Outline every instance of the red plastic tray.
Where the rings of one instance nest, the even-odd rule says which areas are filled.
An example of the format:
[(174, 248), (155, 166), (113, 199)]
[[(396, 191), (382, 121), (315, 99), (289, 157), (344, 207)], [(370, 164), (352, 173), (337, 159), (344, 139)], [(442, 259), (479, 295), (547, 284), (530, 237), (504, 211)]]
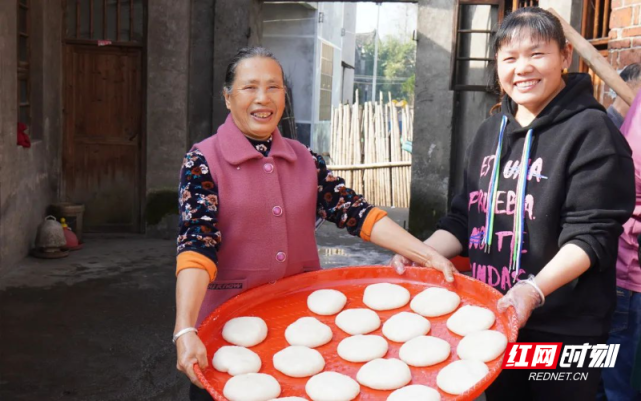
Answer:
[[(440, 272), (433, 269), (409, 267), (403, 276), (398, 276), (392, 268), (381, 266), (360, 266), (331, 269), (297, 275), (255, 288), (230, 299), (218, 308), (201, 324), (198, 334), (206, 346), (210, 366), (202, 371), (195, 365), (196, 374), (215, 400), (227, 400), (222, 394), (225, 383), (232, 376), (217, 371), (211, 367), (211, 361), (216, 350), (225, 345), (231, 345), (222, 338), (222, 330), (225, 323), (232, 318), (242, 316), (258, 316), (266, 321), (269, 331), (266, 340), (252, 348), (262, 359), (261, 373), (268, 373), (279, 381), (282, 391), (280, 397), (297, 396), (308, 398), (304, 389), (308, 378), (292, 378), (284, 375), (273, 367), (272, 356), (288, 346), (284, 334), (285, 329), (300, 317), (312, 316), (331, 327), (334, 335), (331, 342), (316, 349), (325, 357), (325, 371), (334, 371), (345, 374), (355, 379), (359, 368), (365, 363), (350, 363), (338, 357), (336, 350), (338, 343), (349, 335), (338, 328), (334, 322), (335, 316), (318, 316), (307, 308), (306, 300), (309, 294), (318, 289), (329, 288), (343, 292), (349, 298), (344, 309), (366, 307), (362, 301), (364, 289), (370, 284), (384, 282), (399, 284), (408, 289), (413, 297), (426, 288), (433, 286), (439, 286), (457, 292), (461, 298), (461, 305), (474, 305), (486, 307), (496, 314), (496, 322), (492, 328), (505, 334), (510, 342), (516, 341), (518, 330), (516, 318), (512, 309), (501, 315), (496, 309), (496, 304), (501, 294), (486, 284), (461, 274), (457, 274), (453, 283), (447, 283)], [(449, 331), (446, 326), (447, 315), (429, 319), (432, 328), (428, 334), (444, 339), (451, 344), (451, 355), (446, 361), (427, 368), (410, 367), (412, 374), (412, 384), (423, 384), (439, 390), (443, 400), (472, 400), (480, 395), (498, 375), (501, 369), (502, 356), (488, 363), (489, 374), (466, 393), (456, 396), (441, 391), (436, 384), (436, 377), (439, 371), (448, 364), (458, 359), (456, 348), (462, 337)], [(361, 391), (356, 400), (385, 400), (391, 391), (374, 390), (361, 385)], [(381, 335), (382, 324), (391, 316), (401, 311), (411, 311), (409, 304), (404, 307), (389, 311), (377, 311), (381, 319), (381, 328), (369, 334)], [(386, 358), (397, 358), (402, 343), (396, 343), (388, 340), (389, 348)]]

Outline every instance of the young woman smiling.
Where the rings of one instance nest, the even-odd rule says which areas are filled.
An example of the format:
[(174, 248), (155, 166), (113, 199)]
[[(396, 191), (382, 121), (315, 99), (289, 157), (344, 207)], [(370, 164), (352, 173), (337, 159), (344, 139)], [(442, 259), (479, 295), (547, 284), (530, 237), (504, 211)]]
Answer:
[[(463, 192), (453, 199), (450, 213), (440, 221), (439, 228), (426, 242), (448, 258), (461, 254), (469, 255), (474, 277), (487, 283), (506, 295), (498, 302), (498, 310), (514, 307), (520, 323), (519, 342), (561, 342), (565, 345), (602, 344), (606, 341), (615, 302), (615, 268), (619, 235), (634, 206), (634, 170), (629, 146), (607, 116), (604, 109), (593, 97), (590, 77), (586, 74), (564, 74), (572, 60), (572, 47), (566, 41), (560, 22), (550, 13), (539, 8), (522, 8), (507, 16), (493, 38), (499, 84), (505, 93), (499, 112), (484, 121), (468, 149)], [(591, 358), (587, 354), (582, 369), (575, 363), (563, 372), (589, 372), (587, 381), (529, 381), (531, 370), (505, 369), (486, 392), (487, 400), (590, 400), (595, 398), (601, 369), (587, 368)], [(396, 255), (394, 263), (406, 262)]]

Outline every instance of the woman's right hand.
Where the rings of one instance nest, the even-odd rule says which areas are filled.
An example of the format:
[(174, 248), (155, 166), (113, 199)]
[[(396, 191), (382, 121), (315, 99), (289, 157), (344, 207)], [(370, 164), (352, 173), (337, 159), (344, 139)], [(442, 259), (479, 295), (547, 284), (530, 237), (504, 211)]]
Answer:
[(207, 352), (206, 348), (201, 340), (195, 332), (190, 332), (179, 337), (176, 342), (177, 350), (177, 369), (187, 375), (191, 382), (200, 388), (205, 388), (198, 379), (194, 371), (193, 365), (197, 362), (202, 371), (208, 366), (207, 356)]

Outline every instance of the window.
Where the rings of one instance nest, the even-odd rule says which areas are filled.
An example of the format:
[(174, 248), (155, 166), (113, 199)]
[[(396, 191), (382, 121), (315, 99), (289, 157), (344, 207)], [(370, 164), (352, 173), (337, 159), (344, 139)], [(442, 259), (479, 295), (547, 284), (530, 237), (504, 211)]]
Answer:
[(452, 54), (452, 71), (450, 88), (454, 90), (467, 91), (497, 91), (493, 70), (494, 56), (491, 52), (491, 40), (496, 28), (506, 14), (519, 8), (539, 6), (539, 0), (459, 0), (456, 5), (454, 32), (455, 45)]
[(494, 57), (491, 53), (491, 39), (496, 27), (502, 18), (504, 11), (504, 4), (502, 0), (489, 1), (467, 0), (459, 0), (456, 6), (454, 32), (455, 44), (452, 54), (452, 66), (451, 89), (466, 91), (489, 91), (493, 86), (493, 77), (488, 74), (494, 61)]
[(602, 47), (607, 49), (607, 43), (609, 35), (609, 23), (611, 8), (610, 0), (583, 0), (583, 7), (582, 30), (582, 36), (589, 40), (593, 45)]
[(66, 0), (66, 40), (91, 41), (133, 42), (141, 44), (143, 36), (143, 0)]
[[(582, 26), (581, 31), (582, 36), (588, 40), (604, 57), (608, 57), (609, 23), (611, 8), (611, 4), (610, 0), (583, 0)], [(595, 98), (603, 103), (603, 90), (605, 86), (604, 82), (593, 72), (581, 57), (579, 67), (579, 71), (589, 73), (592, 78)]]
[(334, 51), (333, 47), (325, 43), (321, 43), (321, 65), (320, 88), (319, 111), (319, 121), (327, 121), (331, 120), (332, 100), (333, 74), (333, 61)]
[(519, 8), (530, 7), (538, 7), (539, 5), (539, 1), (537, 0), (513, 0), (507, 2), (511, 4), (511, 8), (508, 4), (508, 8), (510, 12)]
[(17, 95), (18, 105), (18, 121), (30, 126), (31, 122), (30, 82), (30, 7), (29, 0), (18, 0), (18, 43), (17, 47), (18, 59), (18, 91)]

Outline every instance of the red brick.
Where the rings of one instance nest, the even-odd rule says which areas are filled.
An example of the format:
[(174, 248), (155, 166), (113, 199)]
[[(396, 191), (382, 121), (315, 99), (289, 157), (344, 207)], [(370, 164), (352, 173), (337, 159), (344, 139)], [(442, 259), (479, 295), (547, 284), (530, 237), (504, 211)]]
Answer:
[(622, 37), (624, 38), (637, 37), (641, 37), (641, 26), (637, 26), (639, 27), (626, 28), (622, 30)]
[[(636, 4), (641, 4), (641, 0), (625, 0), (625, 4), (627, 5)], [(612, 7), (614, 7), (613, 5)]]
[(630, 48), (631, 46), (631, 39), (623, 39), (621, 40), (612, 40), (608, 42), (608, 48), (611, 49), (621, 49)]
[(614, 9), (619, 8), (623, 6), (623, 0), (612, 0), (611, 3), (611, 9)]
[(618, 65), (619, 53), (618, 51), (611, 53), (610, 65), (611, 64), (613, 68), (618, 69)]
[(641, 47), (641, 38), (633, 38), (632, 48), (633, 47)]
[(618, 38), (619, 35), (618, 34), (619, 29), (610, 29), (609, 34), (609, 38), (610, 40), (614, 40)]
[(625, 66), (629, 64), (641, 61), (641, 47), (636, 49), (630, 49), (621, 51), (619, 57), (619, 66)]
[(632, 25), (632, 17), (633, 7), (626, 7), (619, 9), (613, 10), (610, 19), (610, 27), (613, 28), (626, 27)]

